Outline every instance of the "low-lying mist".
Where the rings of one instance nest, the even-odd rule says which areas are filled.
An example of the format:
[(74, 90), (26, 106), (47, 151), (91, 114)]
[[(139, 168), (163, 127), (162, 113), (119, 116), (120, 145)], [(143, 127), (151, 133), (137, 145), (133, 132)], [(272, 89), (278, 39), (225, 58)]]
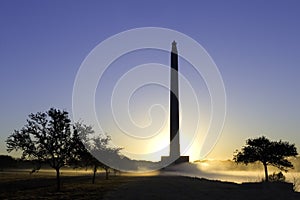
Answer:
[[(246, 166), (241, 164), (238, 165), (232, 161), (228, 160), (228, 161), (207, 160), (191, 163), (184, 163), (172, 166), (169, 167), (161, 172), (160, 175), (175, 175), (202, 178), (213, 180), (218, 180), (222, 181), (239, 183), (248, 182), (261, 182), (264, 178), (264, 171), (262, 165), (259, 163), (250, 164)], [(300, 173), (294, 169), (286, 173), (284, 171), (283, 173), (286, 178), (286, 181), (294, 184), (297, 191), (300, 191)], [(269, 174), (272, 174), (274, 172), (278, 173), (280, 170), (273, 167), (269, 167)]]

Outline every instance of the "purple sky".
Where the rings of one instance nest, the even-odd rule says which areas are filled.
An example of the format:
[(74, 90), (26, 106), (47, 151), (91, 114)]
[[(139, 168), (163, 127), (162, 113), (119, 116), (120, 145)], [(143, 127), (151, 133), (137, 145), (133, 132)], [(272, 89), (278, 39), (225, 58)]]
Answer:
[(72, 106), (72, 90), (76, 74), (82, 62), (91, 50), (102, 41), (113, 35), (126, 30), (134, 28), (151, 26), (169, 28), (179, 31), (193, 38), (205, 48), (218, 66), (224, 81), (227, 95), (227, 116), (221, 137), (213, 151), (207, 156), (211, 158), (222, 159), (232, 158), (233, 151), (245, 144), (245, 139), (263, 134), (274, 140), (284, 139), (296, 144), (300, 149), (300, 91), (300, 28), (299, 24), (300, 14), (300, 2), (296, 0), (280, 1), (260, 1), (256, 0), (246, 1), (177, 1), (107, 1), (41, 1), (35, 0), (20, 1), (0, 0), (0, 89), (1, 93), (0, 110), (0, 154), (6, 154), (5, 140), (14, 129), (19, 129), (25, 124), (27, 116), (30, 112), (44, 111), (52, 107), (65, 109), (71, 112)]

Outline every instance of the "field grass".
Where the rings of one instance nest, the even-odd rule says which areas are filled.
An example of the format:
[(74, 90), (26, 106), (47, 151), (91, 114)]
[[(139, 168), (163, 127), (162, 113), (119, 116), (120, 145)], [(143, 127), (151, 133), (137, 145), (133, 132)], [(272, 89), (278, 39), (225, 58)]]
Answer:
[(29, 174), (29, 170), (22, 171), (4, 171), (0, 172), (0, 199), (145, 199), (199, 199), (243, 199), (247, 200), (258, 199), (283, 199), (287, 200), (300, 199), (300, 194), (284, 189), (270, 185), (266, 185), (261, 183), (239, 184), (227, 182), (215, 181), (190, 177), (172, 176), (157, 173), (151, 174), (135, 175), (123, 174), (115, 176), (112, 173), (109, 180), (105, 180), (105, 176), (103, 172), (97, 173), (96, 183), (92, 185), (92, 173), (84, 171), (63, 170), (61, 176), (61, 192), (56, 192), (56, 182), (54, 170), (42, 170), (37, 173)]
[(76, 172), (72, 172), (62, 171), (61, 180), (61, 191), (59, 192), (56, 191), (56, 182), (55, 175), (54, 171), (45, 171), (41, 170), (40, 172), (36, 173), (30, 175), (28, 171), (20, 171), (0, 172), (0, 199), (102, 199), (104, 194), (113, 189), (126, 182), (127, 183), (135, 178), (134, 177), (118, 176), (110, 176), (109, 180), (105, 180), (105, 177), (103, 173), (98, 173), (95, 184), (91, 184), (92, 178), (92, 173)]

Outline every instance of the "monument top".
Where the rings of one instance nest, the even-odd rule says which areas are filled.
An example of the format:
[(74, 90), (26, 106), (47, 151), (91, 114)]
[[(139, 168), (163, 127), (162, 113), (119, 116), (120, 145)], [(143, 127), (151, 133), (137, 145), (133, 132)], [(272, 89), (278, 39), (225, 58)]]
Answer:
[(172, 53), (176, 53), (177, 55), (177, 47), (176, 46), (177, 44), (175, 40), (172, 42)]

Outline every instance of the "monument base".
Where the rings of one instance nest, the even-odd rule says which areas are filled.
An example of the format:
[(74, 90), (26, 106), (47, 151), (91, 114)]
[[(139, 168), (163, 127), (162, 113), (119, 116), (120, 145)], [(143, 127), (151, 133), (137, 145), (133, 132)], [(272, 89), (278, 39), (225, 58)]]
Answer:
[(180, 156), (174, 163), (174, 164), (178, 164), (182, 163), (189, 162), (189, 156)]
[(172, 157), (168, 156), (162, 156), (161, 159), (162, 164), (166, 164), (167, 166), (167, 163), (169, 167), (171, 165), (175, 165), (177, 164), (189, 162), (189, 156), (182, 156), (178, 157), (175, 161), (174, 157), (172, 160)]

